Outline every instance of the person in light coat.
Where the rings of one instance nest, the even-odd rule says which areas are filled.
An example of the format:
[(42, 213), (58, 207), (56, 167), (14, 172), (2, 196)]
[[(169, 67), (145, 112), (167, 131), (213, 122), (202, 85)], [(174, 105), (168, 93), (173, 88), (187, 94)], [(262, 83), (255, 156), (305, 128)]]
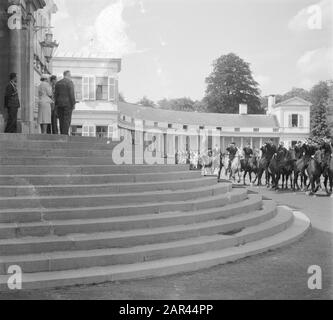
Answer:
[(48, 81), (48, 77), (44, 74), (41, 78), (41, 82), (38, 88), (39, 101), (38, 106), (38, 122), (40, 125), (42, 134), (47, 134), (47, 131), (48, 125), (52, 124), (51, 123), (51, 112), (52, 114), (51, 106), (53, 101), (52, 98), (53, 94), (52, 92), (52, 88)]

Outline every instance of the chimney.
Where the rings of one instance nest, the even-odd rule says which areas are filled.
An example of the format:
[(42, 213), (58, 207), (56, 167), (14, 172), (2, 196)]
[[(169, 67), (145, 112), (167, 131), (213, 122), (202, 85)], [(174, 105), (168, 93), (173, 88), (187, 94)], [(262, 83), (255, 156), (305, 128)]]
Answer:
[(239, 114), (242, 115), (247, 115), (248, 113), (248, 105), (246, 104), (240, 104), (239, 107)]
[(268, 98), (268, 105), (267, 114), (272, 114), (273, 108), (273, 107), (276, 103), (276, 99), (275, 95), (270, 95)]

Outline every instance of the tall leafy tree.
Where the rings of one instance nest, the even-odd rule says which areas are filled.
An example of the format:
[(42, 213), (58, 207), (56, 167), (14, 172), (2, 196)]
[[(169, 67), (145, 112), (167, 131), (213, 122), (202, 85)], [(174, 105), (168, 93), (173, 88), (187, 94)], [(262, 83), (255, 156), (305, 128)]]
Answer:
[(154, 101), (153, 101), (149, 99), (145, 96), (138, 102), (137, 103), (137, 104), (148, 107), (155, 107), (155, 105)]
[(165, 109), (169, 110), (180, 111), (191, 112), (196, 111), (196, 108), (199, 108), (199, 105), (196, 105), (196, 102), (189, 98), (185, 97), (184, 98), (170, 99), (171, 100), (166, 99), (160, 100), (158, 103), (161, 109)]
[(122, 102), (126, 102), (125, 99), (124, 95), (121, 93), (119, 93), (119, 101)]
[(265, 111), (261, 108), (260, 91), (258, 87), (258, 83), (254, 80), (249, 64), (233, 53), (226, 54), (228, 55), (223, 55), (213, 62), (213, 71), (206, 80), (207, 86), (205, 100), (209, 112), (226, 113), (237, 113), (239, 109), (239, 104), (244, 103), (248, 104), (248, 111), (253, 114), (258, 113), (262, 113)]
[(312, 88), (310, 92), (311, 101), (313, 105), (311, 112), (311, 137), (315, 139), (317, 138), (330, 137), (330, 131), (328, 123), (327, 112), (328, 103), (329, 99), (329, 87), (327, 82), (321, 81)]

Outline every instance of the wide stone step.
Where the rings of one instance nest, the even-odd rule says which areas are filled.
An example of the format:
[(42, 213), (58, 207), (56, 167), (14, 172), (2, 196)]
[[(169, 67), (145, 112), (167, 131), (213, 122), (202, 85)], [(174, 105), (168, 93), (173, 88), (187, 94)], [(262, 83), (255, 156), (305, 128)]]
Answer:
[(189, 170), (189, 165), (56, 165), (0, 165), (0, 175), (63, 175), (65, 174), (69, 175), (78, 174), (86, 175), (90, 174), (94, 175), (99, 174), (111, 174), (120, 173), (124, 174), (147, 173), (170, 172), (182, 171)]
[(225, 183), (216, 185), (185, 190), (144, 192), (134, 193), (103, 194), (85, 195), (57, 196), (34, 196), (6, 197), (0, 197), (0, 208), (4, 209), (27, 208), (81, 208), (91, 206), (100, 206), (135, 203), (137, 204), (141, 203), (150, 202), (176, 201), (194, 199), (200, 197), (212, 196), (229, 192), (232, 190), (232, 185)]
[[(225, 248), (217, 248), (199, 253), (187, 255), (142, 262), (145, 259), (139, 258), (140, 252), (138, 252), (138, 262), (134, 263), (114, 265), (107, 263), (105, 267), (100, 266), (96, 267), (81, 268), (75, 264), (75, 257), (73, 257), (72, 262), (73, 269), (69, 270), (39, 272), (33, 273), (23, 273), (23, 290), (38, 288), (59, 287), (81, 284), (93, 284), (114, 281), (143, 278), (169, 275), (184, 272), (195, 271), (238, 260), (253, 255), (285, 246), (299, 239), (306, 233), (310, 226), (310, 222), (307, 217), (300, 213), (292, 213), (289, 209), (279, 208), (277, 216), (273, 219), (257, 226), (247, 228), (239, 234), (230, 237), (237, 237), (237, 242), (233, 246)], [(4, 291), (8, 289), (7, 283), (10, 275), (2, 275), (0, 278), (0, 289)], [(57, 265), (57, 257), (53, 256), (53, 263), (43, 266), (40, 264), (39, 269), (54, 267)], [(65, 264), (65, 258), (70, 265), (70, 256), (65, 257), (58, 256), (59, 260), (59, 267)], [(14, 261), (21, 261), (26, 263), (25, 265), (28, 271), (29, 265), (29, 258), (25, 260), (18, 257), (12, 257)], [(86, 260), (88, 263), (98, 255), (97, 250), (94, 255)], [(272, 230), (271, 234), (267, 237), (267, 231), (268, 227)], [(30, 258), (31, 261), (40, 259), (36, 256)], [(262, 234), (255, 240), (254, 234)], [(203, 243), (207, 242), (207, 238), (202, 238)], [(8, 260), (4, 263), (12, 264)], [(51, 258), (51, 255), (44, 258)], [(83, 259), (80, 263), (84, 263)]]
[(105, 165), (114, 164), (113, 160), (111, 155), (107, 157), (106, 156), (100, 157), (92, 156), (94, 157), (34, 157), (12, 157), (0, 158), (0, 165), (28, 165), (26, 166), (35, 165), (51, 166), (54, 165), (58, 166), (61, 165)]
[(28, 209), (24, 208), (16, 209), (0, 209), (0, 223), (47, 221), (56, 220), (88, 219), (95, 218), (103, 218), (140, 215), (145, 214), (158, 214), (163, 212), (186, 211), (191, 211), (218, 207), (222, 207), (226, 205), (243, 201), (248, 198), (247, 190), (243, 189), (235, 189), (230, 192), (225, 194), (219, 194), (214, 196), (202, 197), (187, 200), (144, 203), (139, 204), (135, 203), (131, 204), (114, 205), (77, 208), (34, 208)]
[(222, 220), (215, 220), (187, 225), (182, 225), (134, 230), (105, 232), (86, 234), (71, 234), (64, 236), (26, 237), (21, 238), (3, 239), (0, 240), (0, 256), (58, 251), (81, 250), (86, 250), (108, 248), (127, 248), (139, 245), (158, 243), (162, 243), (201, 236), (206, 235), (236, 233), (247, 227), (261, 223), (271, 219), (276, 215), (276, 206), (274, 202), (266, 203), (263, 210), (257, 211), (240, 216), (233, 217)]
[(108, 194), (113, 193), (135, 193), (153, 191), (174, 190), (172, 191), (203, 187), (216, 185), (216, 178), (209, 177), (207, 178), (200, 178), (194, 179), (173, 181), (155, 182), (133, 183), (112, 183), (108, 184), (74, 185), (62, 185), (44, 186), (32, 185), (0, 186), (0, 197), (40, 196), (48, 196), (83, 195)]
[(31, 150), (36, 150), (37, 152), (42, 149), (49, 150), (47, 149), (76, 150), (97, 150), (112, 151), (115, 146), (119, 144), (119, 142), (111, 142), (111, 141), (103, 143), (99, 143), (71, 142), (71, 143), (56, 141), (30, 141), (16, 141), (15, 142), (9, 141), (0, 141), (0, 149), (4, 152), (8, 149), (19, 149), (28, 151)]
[(33, 185), (68, 185), (66, 184), (77, 185), (104, 184), (109, 183), (123, 183), (157, 182), (161, 182), (173, 180), (173, 181), (178, 180), (193, 179), (201, 177), (201, 171), (186, 171), (171, 172), (140, 173), (134, 174), (125, 173), (123, 174), (115, 174), (83, 175), (78, 174), (74, 175), (0, 175), (0, 186)]
[(105, 138), (87, 137), (77, 136), (55, 135), (31, 134), (24, 134), (20, 133), (14, 134), (0, 133), (0, 143), (8, 142), (13, 144), (20, 141), (27, 142), (32, 141), (41, 142), (45, 141), (49, 143), (50, 142), (60, 142), (68, 144), (74, 142), (89, 143), (89, 145), (98, 144), (104, 144), (112, 140)]
[(150, 228), (157, 228), (166, 226), (183, 225), (205, 222), (210, 220), (225, 219), (235, 215), (248, 213), (262, 208), (262, 203), (261, 196), (255, 195), (251, 195), (248, 200), (220, 207), (186, 212), (168, 212), (157, 214), (148, 214), (137, 216), (114, 217), (108, 218), (96, 218), (92, 215), (89, 219), (63, 220), (49, 221), (43, 221), (28, 223), (10, 223), (0, 224), (0, 239), (20, 237), (57, 235), (60, 236), (76, 233), (91, 233), (113, 231), (123, 231)]
[[(250, 240), (254, 241), (262, 238), (262, 231), (266, 234), (269, 230), (272, 234), (284, 227), (280, 221), (272, 223), (264, 230), (255, 229), (255, 232), (237, 232), (231, 235), (217, 234), (206, 236), (202, 235), (192, 238), (163, 243), (156, 243), (126, 248), (96, 249), (88, 250), (50, 252), (48, 253), (13, 256), (3, 256), (0, 265), (0, 274), (4, 274), (9, 266), (14, 264), (20, 266), (25, 273), (37, 272), (54, 271), (85, 268), (90, 267), (143, 262), (177, 256), (185, 256), (239, 245), (241, 240), (242, 245)], [(246, 225), (249, 229), (253, 224), (253, 220), (263, 224), (274, 217), (266, 208), (261, 212), (256, 212), (246, 215), (231, 218), (225, 221), (226, 228), (230, 228), (233, 223), (236, 228)], [(258, 220), (260, 214), (262, 218)]]
[(0, 149), (0, 158), (28, 157), (26, 158), (37, 157), (86, 157), (112, 157), (113, 152), (110, 148), (110, 150), (90, 149), (76, 149), (72, 148), (68, 149), (64, 148), (59, 149), (53, 148), (31, 148), (27, 149), (17, 148), (9, 148), (2, 146), (2, 149)]
[(0, 150), (13, 149), (30, 150), (37, 149), (35, 150), (46, 149), (79, 149), (83, 150), (87, 149), (92, 150), (112, 150), (115, 146), (119, 144), (119, 141), (113, 141), (110, 139), (100, 139), (85, 137), (77, 137), (55, 136), (51, 136), (43, 137), (43, 135), (38, 136), (36, 135), (30, 137), (22, 135), (23, 136), (15, 135), (11, 136), (0, 134)]

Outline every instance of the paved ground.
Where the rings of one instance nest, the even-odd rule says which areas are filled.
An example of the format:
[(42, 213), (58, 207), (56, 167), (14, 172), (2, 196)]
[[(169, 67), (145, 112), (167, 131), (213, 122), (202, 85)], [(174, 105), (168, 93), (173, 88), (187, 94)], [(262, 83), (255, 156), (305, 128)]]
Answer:
[[(290, 246), (275, 251), (252, 257), (233, 263), (212, 268), (204, 271), (160, 278), (112, 283), (92, 286), (73, 287), (54, 290), (37, 290), (29, 292), (19, 292), (8, 294), (0, 294), (0, 299), (134, 299), (255, 299), (333, 299), (333, 286), (332, 282), (333, 264), (333, 232), (332, 217), (333, 199), (320, 194), (316, 197), (310, 197), (302, 193), (269, 192), (264, 188), (251, 188), (252, 191), (262, 193), (267, 197), (271, 198), (282, 204), (286, 204), (294, 208), (300, 209), (310, 217), (313, 226), (311, 231), (300, 241)], [(308, 277), (307, 270), (310, 265), (318, 265), (322, 268), (323, 278), (323, 289), (314, 291), (307, 288)]]

